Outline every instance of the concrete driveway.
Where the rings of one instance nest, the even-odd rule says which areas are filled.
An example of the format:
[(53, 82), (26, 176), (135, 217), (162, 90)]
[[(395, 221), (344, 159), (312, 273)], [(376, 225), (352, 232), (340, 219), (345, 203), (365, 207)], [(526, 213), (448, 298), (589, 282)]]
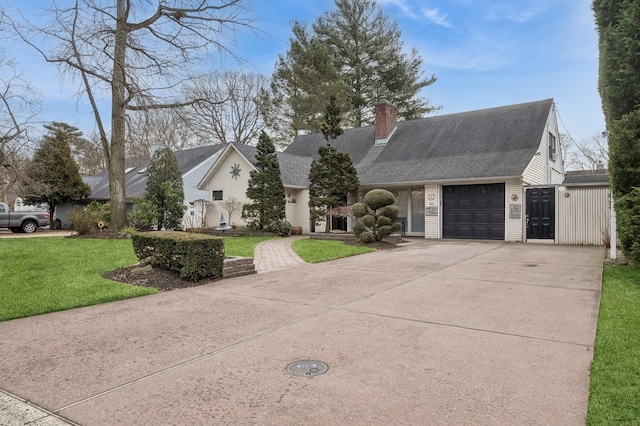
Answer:
[[(531, 425), (585, 425), (590, 370), (600, 295), (604, 248), (479, 242), (427, 242), (317, 265), (303, 265), (280, 271), (225, 280), (208, 285), (102, 305), (0, 323), (0, 388), (82, 425), (344, 424)], [(310, 378), (290, 375), (285, 368), (293, 361), (320, 360), (329, 366), (327, 373)]]

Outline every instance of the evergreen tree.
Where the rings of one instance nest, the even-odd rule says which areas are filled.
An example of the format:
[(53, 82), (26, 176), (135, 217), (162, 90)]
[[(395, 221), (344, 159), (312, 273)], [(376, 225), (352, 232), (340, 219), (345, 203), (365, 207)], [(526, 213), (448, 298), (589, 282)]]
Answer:
[(356, 169), (348, 153), (339, 152), (334, 146), (321, 146), (318, 151), (321, 158), (312, 162), (309, 177), (309, 203), (311, 219), (316, 221), (322, 218), (326, 220), (325, 232), (329, 232), (331, 210), (343, 206), (347, 205), (349, 196), (356, 194), (359, 188), (359, 181)]
[(168, 148), (163, 148), (155, 151), (149, 164), (146, 171), (147, 181), (145, 200), (152, 206), (152, 210), (157, 211), (157, 229), (175, 229), (181, 224), (186, 207), (184, 204), (184, 195), (183, 180), (178, 161), (174, 153)]
[(263, 98), (272, 100), (271, 104), (262, 102), (266, 125), (273, 130), (287, 128), (291, 129), (290, 136), (296, 137), (299, 131), (318, 132), (317, 125), (322, 116), (323, 107), (331, 95), (336, 96), (339, 105), (345, 114), (344, 120), (350, 128), (372, 124), (375, 117), (375, 104), (382, 98), (387, 99), (397, 105), (399, 117), (406, 119), (419, 117), (435, 109), (418, 93), (435, 82), (435, 77), (423, 78), (422, 59), (415, 48), (405, 54), (400, 31), (395, 22), (391, 22), (374, 0), (336, 0), (337, 9), (321, 16), (312, 26), (312, 35), (298, 21), (292, 26), (293, 34), (286, 57), (280, 57), (272, 78), (271, 90)]
[(342, 120), (340, 113), (340, 108), (336, 105), (336, 96), (331, 96), (329, 102), (326, 107), (326, 113), (325, 111), (324, 121), (321, 125), (321, 130), (329, 146), (339, 136), (343, 134), (343, 130), (340, 124)]
[(284, 56), (279, 55), (271, 81), (269, 90), (263, 91), (259, 102), (266, 126), (272, 130), (278, 142), (284, 144), (288, 143), (301, 133), (314, 133), (320, 130), (323, 108), (331, 96), (338, 98), (346, 91), (346, 87), (334, 65), (328, 48), (315, 36), (309, 35), (307, 27), (302, 22), (294, 21), (292, 28), (293, 35), (290, 41), (290, 49)]
[(599, 88), (608, 132), (609, 152), (609, 166), (611, 187), (619, 220), (618, 230), (623, 251), (632, 262), (640, 263), (640, 226), (634, 226), (640, 219), (636, 206), (640, 203), (640, 192), (633, 189), (640, 187), (640, 98), (640, 0), (594, 0), (592, 6), (594, 11), (599, 37), (600, 62), (599, 67)]
[(347, 205), (349, 196), (357, 193), (360, 185), (357, 171), (348, 153), (340, 152), (331, 145), (333, 141), (344, 132), (340, 125), (340, 110), (335, 103), (335, 98), (332, 97), (326, 107), (325, 120), (322, 124), (322, 130), (328, 145), (320, 147), (318, 151), (320, 158), (312, 162), (309, 177), (309, 203), (311, 219), (316, 221), (324, 217), (326, 223), (325, 232), (329, 232), (331, 210)]
[(56, 206), (66, 202), (83, 199), (91, 193), (90, 187), (83, 182), (78, 170), (78, 165), (73, 159), (71, 154), (70, 143), (76, 139), (81, 138), (82, 134), (78, 129), (63, 122), (54, 122), (44, 126), (48, 133), (43, 138), (41, 145), (36, 151), (33, 159), (26, 173), (27, 179), (25, 183), (25, 201), (30, 204), (39, 203), (48, 203), (51, 229), (55, 228), (54, 215)]
[(250, 177), (245, 195), (254, 202), (243, 205), (242, 216), (248, 223), (251, 229), (281, 232), (283, 235), (289, 232), (282, 232), (286, 217), (286, 201), (284, 188), (281, 177), (279, 162), (274, 145), (270, 137), (263, 131), (260, 136), (257, 146), (255, 170), (250, 172)]

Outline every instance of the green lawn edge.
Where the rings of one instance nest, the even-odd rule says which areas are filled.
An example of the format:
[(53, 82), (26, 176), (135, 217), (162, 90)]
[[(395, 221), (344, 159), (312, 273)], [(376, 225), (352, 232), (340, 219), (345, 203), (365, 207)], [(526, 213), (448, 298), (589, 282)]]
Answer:
[(340, 241), (335, 241), (308, 239), (298, 239), (291, 244), (294, 250), (305, 262), (314, 264), (351, 256), (367, 253), (375, 251), (373, 248), (362, 246), (345, 244)]
[(629, 266), (621, 266), (605, 265), (599, 315), (591, 373), (587, 425), (640, 425), (640, 268)]

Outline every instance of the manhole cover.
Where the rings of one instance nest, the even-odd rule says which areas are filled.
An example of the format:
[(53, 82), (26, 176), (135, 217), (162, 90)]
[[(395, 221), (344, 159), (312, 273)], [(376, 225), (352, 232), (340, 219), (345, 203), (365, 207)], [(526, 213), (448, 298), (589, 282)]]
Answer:
[(300, 360), (292, 363), (287, 366), (287, 370), (290, 374), (298, 376), (315, 376), (320, 375), (324, 373), (328, 370), (328, 366), (324, 363), (319, 361), (311, 360)]

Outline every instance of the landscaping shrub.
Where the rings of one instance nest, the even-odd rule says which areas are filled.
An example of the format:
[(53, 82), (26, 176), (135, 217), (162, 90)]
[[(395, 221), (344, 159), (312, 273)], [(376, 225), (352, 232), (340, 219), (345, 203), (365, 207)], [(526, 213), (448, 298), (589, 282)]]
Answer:
[(181, 278), (194, 281), (205, 278), (221, 278), (224, 259), (224, 242), (222, 238), (200, 234), (166, 231), (158, 232), (136, 233), (132, 235), (134, 251), (140, 262), (171, 270), (179, 273)]
[(110, 207), (108, 203), (101, 204), (94, 201), (86, 206), (74, 205), (69, 211), (69, 217), (72, 228), (78, 232), (78, 234), (86, 234), (97, 228), (97, 223), (102, 222), (105, 227), (108, 227), (110, 219)]
[(398, 232), (401, 228), (401, 224), (395, 221), (399, 215), (399, 208), (395, 204), (395, 196), (390, 192), (383, 189), (375, 189), (368, 192), (364, 197), (362, 203), (357, 203), (352, 206), (352, 213), (357, 219), (353, 226), (354, 233), (362, 243), (368, 243), (381, 240), (394, 232)]

